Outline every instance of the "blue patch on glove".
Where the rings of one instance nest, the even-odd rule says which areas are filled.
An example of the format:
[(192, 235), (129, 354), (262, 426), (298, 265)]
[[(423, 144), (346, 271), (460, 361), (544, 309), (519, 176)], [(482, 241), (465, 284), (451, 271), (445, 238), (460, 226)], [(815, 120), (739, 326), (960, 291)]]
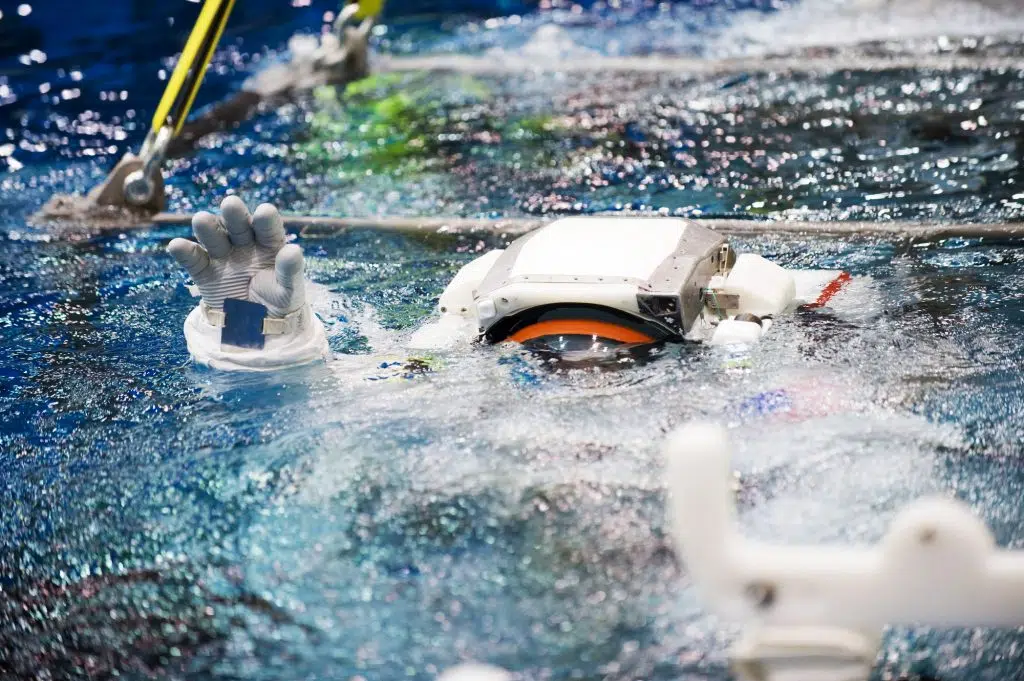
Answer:
[(267, 308), (263, 305), (249, 301), (227, 298), (224, 302), (224, 325), (221, 331), (221, 343), (243, 348), (254, 349), (264, 349), (265, 337), (263, 333), (263, 322), (267, 314)]

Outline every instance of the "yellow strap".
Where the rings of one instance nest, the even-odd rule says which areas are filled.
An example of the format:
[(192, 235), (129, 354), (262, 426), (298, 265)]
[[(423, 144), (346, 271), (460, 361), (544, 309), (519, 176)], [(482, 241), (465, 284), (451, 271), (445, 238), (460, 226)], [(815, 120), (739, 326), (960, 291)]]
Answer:
[(206, 0), (157, 108), (152, 121), (152, 127), (154, 131), (170, 123), (174, 126), (174, 134), (178, 133), (185, 121), (196, 96), (207, 67), (222, 34), (234, 4), (235, 0)]
[(358, 6), (357, 18), (362, 19), (379, 16), (383, 10), (384, 0), (354, 0)]

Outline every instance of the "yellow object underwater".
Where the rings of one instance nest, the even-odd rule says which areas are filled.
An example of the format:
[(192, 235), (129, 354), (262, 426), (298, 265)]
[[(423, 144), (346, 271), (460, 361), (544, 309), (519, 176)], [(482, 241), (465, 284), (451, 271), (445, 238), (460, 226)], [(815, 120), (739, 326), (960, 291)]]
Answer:
[(356, 0), (356, 4), (358, 5), (358, 10), (355, 16), (360, 19), (364, 19), (379, 16), (383, 9), (384, 0)]
[(236, 0), (206, 0), (157, 108), (152, 121), (152, 130), (156, 131), (165, 126), (171, 126), (174, 136), (179, 133), (188, 115), (206, 71), (233, 8)]

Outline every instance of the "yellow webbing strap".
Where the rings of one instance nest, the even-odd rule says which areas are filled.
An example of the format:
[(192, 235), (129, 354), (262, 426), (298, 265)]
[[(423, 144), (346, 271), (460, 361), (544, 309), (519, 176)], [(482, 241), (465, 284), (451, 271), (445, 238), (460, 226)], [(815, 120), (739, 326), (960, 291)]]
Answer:
[(384, 0), (354, 0), (358, 6), (358, 10), (355, 16), (360, 19), (364, 19), (379, 16), (383, 10)]
[(175, 68), (153, 117), (152, 128), (155, 132), (165, 125), (172, 125), (175, 135), (179, 132), (189, 113), (210, 60), (215, 50), (236, 0), (206, 0)]

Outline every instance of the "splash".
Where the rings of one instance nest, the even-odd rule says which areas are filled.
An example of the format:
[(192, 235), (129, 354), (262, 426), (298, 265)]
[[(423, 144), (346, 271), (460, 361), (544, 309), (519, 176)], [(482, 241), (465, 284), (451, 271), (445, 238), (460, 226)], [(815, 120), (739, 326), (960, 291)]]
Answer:
[(812, 47), (841, 47), (867, 43), (889, 41), (906, 45), (916, 40), (932, 39), (917, 49), (931, 51), (952, 45), (949, 37), (1012, 36), (1024, 29), (1024, 18), (1014, 0), (804, 0), (774, 14), (742, 13), (715, 41), (711, 53), (720, 56), (732, 56), (738, 54), (779, 54)]

